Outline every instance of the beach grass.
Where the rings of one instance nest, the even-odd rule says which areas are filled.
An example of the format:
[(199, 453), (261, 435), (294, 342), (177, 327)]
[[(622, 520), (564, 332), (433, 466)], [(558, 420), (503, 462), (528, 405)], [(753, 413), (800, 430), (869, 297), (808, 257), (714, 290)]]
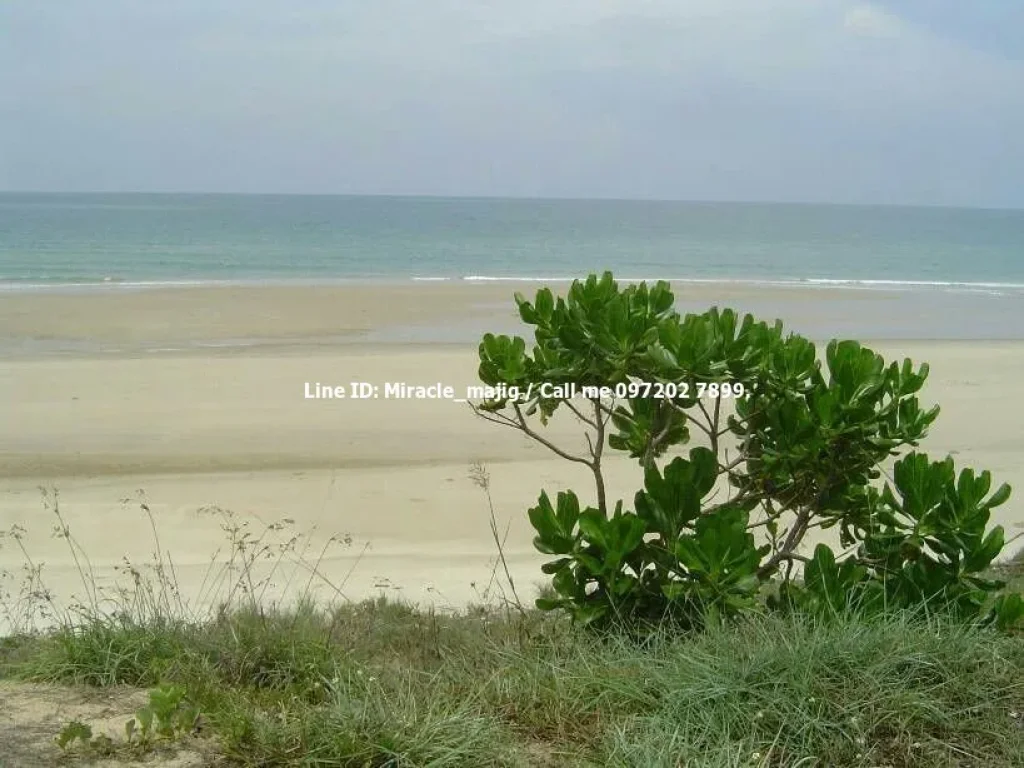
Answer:
[(804, 618), (757, 617), (695, 637), (660, 637), (643, 647), (622, 639), (594, 637), (553, 618), (482, 610), (443, 616), (380, 600), (327, 611), (304, 606), (286, 612), (225, 614), (208, 623), (140, 626), (128, 621), (100, 620), (7, 644), (3, 673), (8, 677), (69, 684), (151, 687), (166, 681), (181, 685), (199, 710), (218, 753), (240, 765), (626, 765), (647, 766), (848, 765), (852, 766), (1017, 765), (1024, 752), (1024, 643), (1015, 638), (930, 617), (899, 616), (820, 623)]
[[(103, 688), (177, 686), (201, 715), (187, 728), (172, 731), (160, 741), (162, 751), (200, 742), (214, 763), (260, 766), (1016, 766), (1024, 759), (1024, 639), (922, 612), (818, 620), (807, 617), (759, 614), (691, 636), (662, 633), (642, 642), (574, 627), (562, 618), (503, 601), (453, 612), (417, 608), (389, 599), (325, 604), (300, 591), (291, 604), (267, 605), (252, 573), (253, 553), (273, 551), (257, 535), (236, 561), (223, 603), (214, 611), (191, 610), (177, 591), (173, 569), (160, 552), (107, 602), (83, 600), (68, 609), (49, 604), (49, 626), (21, 629), (0, 644), (0, 674), (4, 679)], [(43, 567), (32, 565), (29, 597), (6, 604), (24, 610), (26, 600), (47, 601)], [(84, 595), (98, 595), (85, 553), (79, 553)], [(127, 759), (142, 753), (116, 738), (103, 748)], [(1024, 557), (1001, 566), (1010, 578), (1022, 578)], [(63, 759), (89, 758), (91, 746), (73, 744)], [(227, 530), (238, 549), (238, 528)], [(69, 547), (76, 546), (72, 533), (64, 528)]]

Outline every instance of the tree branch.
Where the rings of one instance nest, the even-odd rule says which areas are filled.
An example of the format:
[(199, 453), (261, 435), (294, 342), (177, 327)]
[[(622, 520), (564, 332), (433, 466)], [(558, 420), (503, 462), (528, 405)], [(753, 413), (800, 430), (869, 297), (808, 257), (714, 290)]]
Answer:
[(520, 426), (518, 422), (503, 414), (481, 410), (476, 406), (470, 403), (470, 407), (474, 414), (486, 421), (502, 426), (510, 427), (519, 430)]
[(672, 425), (672, 417), (671, 412), (665, 415), (665, 401), (663, 399), (659, 404), (659, 414), (666, 418), (665, 424), (659, 432), (650, 438), (644, 453), (642, 464), (645, 469), (653, 465), (654, 457), (657, 450), (662, 442), (667, 437)]
[[(765, 411), (764, 407), (753, 411), (743, 418), (736, 418), (736, 425), (743, 426), (754, 417), (759, 415)], [(727, 425), (716, 433), (719, 438), (731, 432), (731, 428)]]
[(781, 547), (758, 571), (758, 576), (762, 579), (775, 571), (783, 560), (792, 560), (793, 550), (798, 546), (806, 532), (809, 522), (813, 514), (813, 509), (810, 505), (800, 510), (794, 523)]
[(591, 466), (591, 461), (583, 457), (570, 454), (556, 446), (529, 427), (518, 403), (511, 403), (518, 419), (514, 420), (503, 414), (484, 412), (475, 406), (470, 405), (474, 412), (483, 419), (499, 425), (517, 429), (546, 447), (557, 455), (569, 461)]
[(712, 444), (711, 449), (717, 456), (718, 452), (718, 441), (720, 436), (718, 433), (718, 429), (720, 420), (720, 416), (722, 397), (720, 393), (716, 398), (715, 402), (713, 418), (711, 425), (711, 438)]
[(698, 394), (697, 404), (707, 423), (707, 427), (704, 431), (714, 445), (716, 438), (714, 434), (715, 430), (711, 415), (706, 408), (703, 402)]
[(715, 505), (706, 508), (701, 511), (701, 516), (711, 515), (731, 506), (758, 498), (760, 494), (756, 494), (745, 492), (741, 492), (737, 496)]
[(565, 459), (574, 462), (589, 466), (592, 464), (586, 458), (570, 454), (559, 448), (529, 427), (518, 403), (512, 403), (515, 412), (518, 420), (519, 427), (525, 434), (543, 445), (556, 454)]
[(571, 401), (565, 399), (564, 403), (579, 419), (595, 429), (599, 429), (598, 425), (595, 421), (584, 415), (580, 409), (573, 405)]
[(601, 464), (605, 439), (605, 428), (608, 420), (601, 418), (601, 402), (599, 397), (592, 400), (595, 414), (595, 421), (597, 425), (596, 446), (590, 446), (593, 460), (590, 464), (595, 480), (597, 491), (598, 508), (604, 516), (607, 516), (607, 508), (606, 491)]
[(671, 402), (673, 408), (683, 415), (686, 420), (701, 430), (710, 440), (711, 434), (708, 428), (679, 405), (672, 401), (668, 401)]
[(719, 464), (720, 473), (726, 473), (730, 472), (747, 460), (747, 457), (741, 453), (741, 455), (736, 459), (728, 464), (724, 465), (720, 463)]

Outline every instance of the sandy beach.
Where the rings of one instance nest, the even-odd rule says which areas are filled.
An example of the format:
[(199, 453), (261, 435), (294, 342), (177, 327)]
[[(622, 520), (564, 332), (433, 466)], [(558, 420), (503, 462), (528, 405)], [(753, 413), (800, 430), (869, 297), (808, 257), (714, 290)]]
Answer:
[[(292, 520), (273, 540), (286, 541), (290, 531), (308, 534), (302, 546), (315, 557), (327, 547), (320, 570), (352, 600), (384, 592), (414, 601), (458, 605), (484, 597), (496, 557), (486, 493), (468, 477), (471, 463), (482, 462), (491, 476), (490, 490), (511, 570), (526, 599), (543, 579), (525, 513), (542, 489), (590, 491), (587, 474), (512, 431), (482, 422), (465, 404), (446, 400), (359, 399), (329, 400), (305, 398), (307, 384), (450, 385), (458, 398), (477, 381), (475, 338), (485, 331), (516, 328), (511, 293), (534, 285), (488, 284), (118, 290), (59, 295), (14, 294), (0, 298), (0, 335), (9, 352), (0, 362), (0, 401), (6, 404), (0, 441), (0, 529), (25, 528), (24, 543), (56, 592), (64, 597), (79, 589), (80, 576), (65, 541), (55, 537), (38, 487), (58, 488), (61, 512), (101, 580), (126, 558), (143, 563), (156, 547), (149, 521), (139, 505), (143, 498), (158, 525), (160, 550), (171, 555), (185, 589), (209, 596), (210, 557), (225, 558), (224, 518), (210, 509), (229, 510), (254, 533), (277, 521)], [(917, 339), (885, 339), (871, 345), (888, 359), (908, 357), (933, 368), (923, 399), (944, 409), (924, 448), (934, 456), (954, 454), (959, 464), (988, 469), (1020, 492), (995, 515), (1011, 537), (1024, 530), (1024, 415), (1013, 403), (1024, 375), (1024, 342)], [(816, 309), (831, 298), (843, 313), (877, 314), (896, 303), (885, 293), (781, 289), (766, 296), (752, 287), (690, 286), (679, 292), (687, 306), (767, 304), (813, 327)], [(613, 460), (608, 469), (612, 496), (631, 498), (638, 480), (633, 463)], [(0, 547), (0, 570), (18, 574), (23, 558), (9, 538)], [(573, 423), (556, 421), (549, 429), (557, 443), (573, 445), (581, 436)], [(276, 575), (271, 593), (306, 575)], [(434, 340), (418, 340), (416, 330), (431, 330)]]

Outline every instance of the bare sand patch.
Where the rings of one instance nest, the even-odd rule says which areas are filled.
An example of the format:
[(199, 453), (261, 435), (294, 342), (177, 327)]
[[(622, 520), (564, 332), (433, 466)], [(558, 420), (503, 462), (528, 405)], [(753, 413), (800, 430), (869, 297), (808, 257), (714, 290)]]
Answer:
[(122, 687), (100, 689), (14, 682), (0, 680), (0, 745), (4, 745), (0, 760), (1, 768), (50, 768), (56, 764), (87, 765), (98, 767), (138, 764), (170, 768), (195, 768), (219, 764), (209, 745), (190, 738), (187, 743), (162, 748), (136, 760), (126, 760), (124, 756), (105, 758), (83, 756), (80, 749), (72, 749), (66, 756), (55, 743), (54, 738), (65, 724), (76, 719), (92, 727), (94, 735), (105, 734), (115, 741), (124, 741), (124, 723), (133, 717), (135, 711), (147, 703), (147, 692), (138, 689)]

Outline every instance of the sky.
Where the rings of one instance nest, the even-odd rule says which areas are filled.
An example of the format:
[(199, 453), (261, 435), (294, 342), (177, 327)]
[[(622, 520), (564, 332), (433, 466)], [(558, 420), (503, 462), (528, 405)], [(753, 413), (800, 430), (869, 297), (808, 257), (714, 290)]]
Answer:
[(1024, 207), (1024, 0), (581, 0), (171, 0), (0, 0), (0, 191), (147, 191), (740, 200), (1001, 207)]

